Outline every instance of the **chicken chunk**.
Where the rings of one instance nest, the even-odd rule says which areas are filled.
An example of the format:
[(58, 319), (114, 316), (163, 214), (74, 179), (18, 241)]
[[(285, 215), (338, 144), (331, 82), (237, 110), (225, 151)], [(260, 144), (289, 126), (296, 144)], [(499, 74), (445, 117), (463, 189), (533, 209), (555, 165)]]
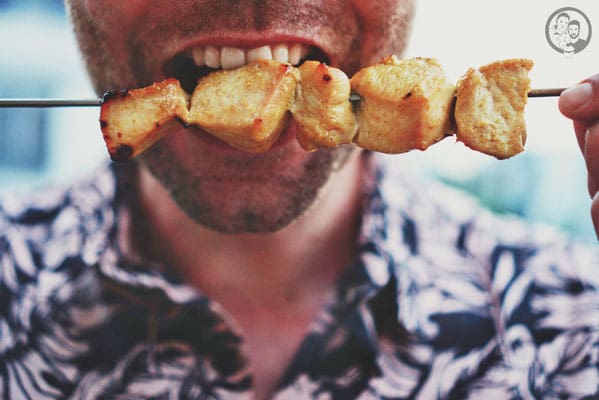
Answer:
[(423, 150), (445, 137), (449, 130), (453, 101), (454, 85), (447, 80), (438, 61), (434, 59), (420, 58), (401, 60), (394, 56), (385, 59), (380, 63), (363, 69), (351, 78), (351, 88), (362, 97), (357, 113), (359, 129), (354, 142), (362, 148), (387, 153), (401, 153), (416, 149)]
[(526, 127), (524, 117), (524, 109), (527, 102), (527, 94), (530, 88), (530, 80), (528, 74), (533, 65), (532, 61), (524, 59), (512, 59), (492, 63), (477, 69), (470, 69), (458, 84), (455, 117), (457, 128), (457, 138), (470, 148), (493, 156), (499, 159), (505, 159), (523, 151), (526, 138)]
[(299, 67), (300, 77), (300, 82), (296, 90), (296, 98), (290, 108), (297, 125), (297, 140), (304, 149), (309, 151), (324, 147), (335, 147), (341, 144), (347, 144), (351, 143), (357, 131), (357, 121), (350, 102), (350, 84), (349, 79), (343, 71), (315, 61), (307, 61)]
[(169, 130), (171, 124), (187, 120), (188, 112), (189, 95), (183, 90), (179, 82), (175, 79), (169, 79), (140, 89), (107, 92), (103, 99), (100, 116), (100, 125), (108, 151), (112, 159), (116, 161), (125, 161), (136, 156), (161, 139)]
[(288, 110), (295, 95), (295, 89), (300, 76), (298, 70), (290, 65), (268, 60), (259, 60), (236, 69), (227, 71), (223, 70), (216, 71), (201, 79), (192, 95), (188, 123), (196, 125), (232, 146), (243, 151), (252, 152), (261, 152), (267, 150), (277, 139), (289, 120), (290, 114)]
[[(243, 151), (260, 152), (270, 148), (287, 124), (292, 112), (297, 123), (297, 138), (303, 149), (310, 150), (353, 142), (365, 149), (388, 153), (400, 153), (415, 149), (425, 149), (454, 130), (453, 121), (457, 124), (458, 138), (471, 148), (501, 158), (507, 158), (522, 151), (526, 136), (523, 112), (530, 84), (528, 73), (533, 66), (530, 60), (509, 60), (492, 63), (477, 70), (470, 69), (459, 83), (456, 96), (453, 85), (446, 79), (437, 60), (422, 58), (400, 60), (393, 55), (374, 66), (363, 68), (350, 81), (342, 71), (314, 61), (307, 61), (299, 69), (273, 61), (257, 61), (234, 70), (216, 71), (200, 80), (191, 98), (173, 78), (142, 89), (107, 93), (102, 104), (101, 127), (111, 157), (115, 160), (126, 160), (139, 154), (162, 138), (176, 121), (198, 127)], [(350, 86), (362, 99), (355, 107), (350, 102)]]

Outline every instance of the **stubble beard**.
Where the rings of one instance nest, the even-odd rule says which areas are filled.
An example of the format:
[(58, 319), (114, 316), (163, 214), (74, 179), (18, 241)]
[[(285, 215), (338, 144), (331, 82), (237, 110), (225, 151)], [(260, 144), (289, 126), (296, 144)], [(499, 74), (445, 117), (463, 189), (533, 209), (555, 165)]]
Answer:
[(215, 231), (223, 233), (267, 233), (277, 231), (287, 226), (300, 217), (315, 205), (330, 180), (334, 179), (337, 171), (342, 168), (355, 150), (354, 146), (344, 146), (334, 149), (325, 149), (309, 154), (301, 164), (286, 165), (284, 151), (259, 156), (255, 159), (246, 156), (238, 157), (231, 156), (220, 159), (218, 163), (227, 167), (228, 171), (222, 174), (209, 167), (210, 160), (200, 165), (207, 169), (193, 170), (180, 163), (174, 162), (176, 156), (168, 146), (156, 146), (141, 157), (141, 164), (160, 182), (184, 213), (198, 224)]
[[(146, 167), (170, 194), (181, 210), (198, 223), (216, 231), (233, 233), (244, 232), (272, 232), (283, 228), (302, 215), (323, 195), (327, 182), (334, 179), (335, 171), (341, 168), (354, 150), (352, 146), (321, 150), (300, 156), (296, 149), (287, 153), (282, 149), (253, 157), (241, 155), (222, 157), (207, 152), (200, 146), (195, 148), (199, 153), (194, 155), (175, 143), (173, 146), (160, 144), (147, 151), (139, 160), (142, 167)], [(141, 25), (144, 31), (138, 34), (139, 43), (134, 37), (123, 40), (117, 54), (112, 54), (113, 42), (86, 12), (82, 1), (67, 0), (67, 4), (75, 30), (93, 84), (98, 94), (109, 88), (136, 87), (151, 83), (154, 77), (144, 62), (156, 58), (149, 38), (162, 37), (168, 38), (193, 32), (195, 25), (186, 28), (179, 25), (196, 19), (177, 16), (164, 19), (165, 26), (158, 24)], [(379, 31), (370, 33), (386, 40), (383, 46), (379, 40), (372, 40), (362, 48), (356, 38), (351, 37), (352, 32), (345, 32), (345, 37), (337, 30), (325, 31), (323, 40), (345, 42), (348, 48), (346, 53), (340, 54), (339, 67), (351, 75), (362, 65), (375, 62), (384, 55), (404, 51), (413, 8), (412, 2), (406, 2), (391, 14)], [(285, 15), (282, 4), (270, 0), (269, 5), (272, 13)], [(298, 21), (310, 20), (301, 14), (295, 15)], [(388, 12), (382, 5), (378, 13)], [(331, 7), (330, 13), (340, 10)], [(295, 162), (289, 163), (289, 158), (295, 158)], [(320, 27), (325, 29), (330, 23)]]

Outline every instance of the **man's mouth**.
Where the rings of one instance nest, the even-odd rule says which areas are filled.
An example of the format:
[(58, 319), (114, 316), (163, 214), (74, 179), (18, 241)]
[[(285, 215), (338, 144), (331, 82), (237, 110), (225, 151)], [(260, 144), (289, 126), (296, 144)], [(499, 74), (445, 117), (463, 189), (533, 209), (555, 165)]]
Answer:
[(258, 59), (272, 60), (297, 66), (309, 59), (328, 63), (328, 59), (324, 52), (316, 47), (301, 43), (277, 43), (248, 49), (225, 46), (200, 46), (189, 49), (177, 55), (164, 66), (165, 76), (177, 78), (186, 92), (192, 93), (199, 79), (217, 69), (235, 69)]

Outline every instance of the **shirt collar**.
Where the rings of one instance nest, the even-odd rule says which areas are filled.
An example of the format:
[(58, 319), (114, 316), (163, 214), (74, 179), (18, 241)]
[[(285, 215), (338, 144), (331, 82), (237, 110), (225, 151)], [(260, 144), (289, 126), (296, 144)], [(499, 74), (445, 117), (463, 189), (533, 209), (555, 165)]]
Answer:
[[(372, 153), (365, 152), (365, 168), (363, 172), (363, 203), (362, 222), (358, 240), (359, 254), (357, 262), (349, 267), (338, 283), (338, 298), (344, 302), (362, 302), (373, 296), (390, 282), (396, 271), (396, 264), (409, 253), (409, 246), (399, 238), (402, 234), (397, 228), (395, 219), (386, 200), (388, 187), (387, 178), (388, 169), (383, 159)], [(113, 226), (107, 232), (105, 246), (96, 246), (97, 264), (102, 274), (108, 278), (122, 284), (151, 290), (158, 289), (175, 303), (186, 303), (198, 298), (201, 294), (181, 281), (161, 265), (157, 265), (135, 257), (127, 256), (120, 251), (117, 241), (117, 233), (118, 225), (117, 216), (120, 210), (128, 211), (127, 206), (134, 202), (130, 188), (134, 185), (135, 163), (117, 164), (113, 163), (102, 176), (101, 183), (107, 201), (112, 206), (104, 208)], [(390, 242), (401, 244), (391, 246)]]

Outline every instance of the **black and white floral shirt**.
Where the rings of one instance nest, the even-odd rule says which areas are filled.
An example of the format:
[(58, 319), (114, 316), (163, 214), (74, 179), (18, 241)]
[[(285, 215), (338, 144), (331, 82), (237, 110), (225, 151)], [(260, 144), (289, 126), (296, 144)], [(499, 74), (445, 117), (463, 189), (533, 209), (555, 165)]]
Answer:
[[(480, 209), (474, 201), (434, 183), (425, 185), (394, 173), (388, 157), (371, 156), (373, 166), (365, 181), (363, 221), (359, 241), (360, 256), (339, 282), (336, 298), (321, 312), (280, 382), (275, 399), (599, 399), (599, 247), (584, 247), (547, 228), (531, 228), (512, 218), (499, 218)], [(252, 379), (241, 336), (220, 306), (169, 274), (168, 267), (127, 259), (116, 246), (116, 214), (128, 199), (111, 167), (100, 170), (92, 179), (65, 190), (41, 192), (26, 200), (5, 198), (0, 209), (0, 393), (1, 399), (251, 399)]]

